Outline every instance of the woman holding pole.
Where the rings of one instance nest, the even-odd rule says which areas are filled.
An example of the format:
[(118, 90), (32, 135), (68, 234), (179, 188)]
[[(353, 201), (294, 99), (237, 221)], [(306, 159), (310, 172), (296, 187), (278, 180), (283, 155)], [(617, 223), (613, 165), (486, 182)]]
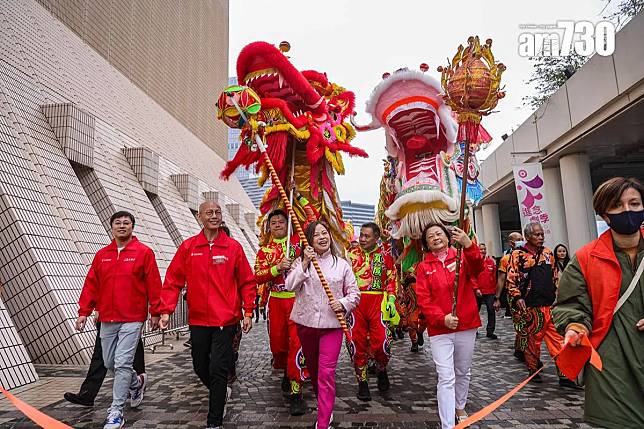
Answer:
[[(305, 232), (306, 238), (310, 246), (306, 247), (300, 259), (296, 261), (286, 280), (286, 289), (295, 292), (295, 303), (290, 317), (296, 324), (304, 355), (318, 403), (318, 413), (316, 427), (320, 429), (327, 429), (331, 421), (335, 397), (335, 371), (342, 343), (343, 333), (336, 315), (337, 312), (349, 313), (356, 308), (360, 300), (360, 293), (352, 269), (348, 262), (335, 254), (331, 235), (327, 226), (317, 220), (309, 224)], [(316, 258), (334, 297), (330, 302), (318, 276), (311, 266)]]
[[(427, 321), (432, 353), (438, 376), (437, 396), (441, 428), (446, 429), (454, 427), (456, 421), (460, 422), (468, 417), (465, 408), (469, 389), (471, 361), (474, 349), (477, 328), (481, 326), (474, 289), (476, 285), (473, 281), (483, 269), (483, 259), (478, 248), (464, 231), (456, 227), (449, 229), (441, 224), (429, 224), (424, 230), (420, 240), (426, 254), (425, 259), (418, 264), (416, 271), (417, 281), (416, 285), (418, 304)], [(463, 248), (459, 277), (458, 289), (456, 295), (454, 288), (457, 266), (457, 251), (449, 245), (451, 239)], [(458, 298), (454, 311), (455, 294)]]

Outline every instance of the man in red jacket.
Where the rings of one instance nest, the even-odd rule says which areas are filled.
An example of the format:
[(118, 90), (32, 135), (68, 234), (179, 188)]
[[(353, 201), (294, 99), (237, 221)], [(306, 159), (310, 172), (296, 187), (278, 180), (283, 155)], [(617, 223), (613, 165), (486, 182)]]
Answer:
[(302, 381), (307, 378), (303, 361), (303, 354), (295, 324), (290, 318), (296, 294), (285, 290), (285, 279), (293, 261), (301, 252), (301, 247), (297, 236), (292, 237), (288, 247), (287, 226), (287, 214), (282, 210), (278, 209), (270, 213), (267, 219), (271, 239), (267, 244), (261, 247), (257, 254), (255, 265), (255, 279), (258, 284), (264, 284), (269, 292), (268, 311), (270, 348), (273, 356), (273, 368), (284, 371), (282, 382), (282, 391), (286, 394), (290, 394), (289, 405), (291, 415), (303, 415), (306, 411), (306, 405), (303, 399), (301, 388)]
[(89, 270), (79, 300), (79, 316), (76, 322), (76, 330), (83, 331), (88, 317), (96, 308), (101, 323), (100, 336), (105, 368), (114, 370), (113, 397), (104, 429), (120, 429), (125, 424), (122, 409), (130, 393), (132, 408), (138, 407), (142, 401), (146, 383), (145, 374), (138, 376), (133, 368), (134, 355), (140, 338), (143, 325), (148, 317), (148, 308), (152, 317), (151, 322), (152, 328), (157, 329), (159, 322), (159, 300), (161, 281), (154, 253), (150, 248), (142, 244), (132, 234), (135, 223), (134, 215), (125, 211), (120, 211), (111, 216), (110, 223), (114, 239), (109, 245), (98, 251)]
[(495, 340), (499, 337), (495, 334), (496, 315), (494, 305), (496, 294), (496, 290), (497, 278), (496, 273), (497, 269), (495, 260), (486, 253), (486, 244), (480, 243), (479, 247), (483, 260), (483, 271), (478, 275), (476, 280), (477, 288), (475, 291), (477, 298), (479, 312), (483, 303), (486, 307), (487, 311), (487, 316), (486, 337)]
[(227, 393), (227, 381), (233, 358), (233, 339), (243, 312), (243, 332), (248, 333), (252, 327), (252, 319), (256, 290), (254, 275), (240, 243), (220, 231), (222, 217), (221, 206), (216, 201), (206, 201), (199, 206), (198, 217), (204, 227), (200, 233), (184, 241), (179, 247), (167, 271), (161, 294), (161, 329), (167, 329), (170, 314), (174, 312), (181, 289), (188, 287), (187, 300), (193, 366), (196, 374), (209, 391), (209, 410), (207, 420), (207, 428), (219, 428), (222, 424)]
[(387, 311), (395, 312), (396, 288), (396, 275), (392, 256), (377, 244), (380, 237), (380, 229), (376, 223), (367, 223), (361, 226), (359, 241), (361, 246), (352, 248), (348, 251), (348, 256), (361, 293), (360, 305), (352, 313), (353, 324), (351, 328), (355, 347), (355, 357), (354, 361), (357, 379), (359, 386), (357, 398), (364, 401), (371, 400), (368, 382), (367, 366), (370, 350), (376, 363), (379, 390), (383, 395), (387, 395), (390, 387), (387, 371), (387, 367), (390, 356), (390, 332), (382, 318), (382, 300), (386, 301)]

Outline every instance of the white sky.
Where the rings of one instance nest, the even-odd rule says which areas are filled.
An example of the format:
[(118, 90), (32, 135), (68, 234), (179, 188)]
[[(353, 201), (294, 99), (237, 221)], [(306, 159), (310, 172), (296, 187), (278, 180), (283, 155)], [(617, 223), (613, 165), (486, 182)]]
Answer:
[[(365, 102), (383, 74), (405, 66), (418, 71), (422, 61), (430, 65), (429, 75), (439, 78), (436, 66), (447, 64), (447, 58), (452, 58), (459, 44), (465, 44), (469, 35), (479, 35), (482, 41), (492, 37), (494, 56), (508, 67), (502, 78), (508, 96), (499, 102), (496, 113), (483, 119), (483, 125), (493, 137), (492, 146), (478, 157), (482, 159), (501, 142), (501, 136), (518, 127), (531, 113), (530, 109), (522, 107), (522, 98), (534, 91), (525, 83), (533, 69), (529, 60), (518, 55), (518, 38), (523, 24), (552, 24), (561, 19), (599, 21), (606, 1), (597, 0), (483, 1), (456, 1), (401, 0), (380, 2), (373, 0), (327, 0), (320, 2), (297, 0), (230, 0), (229, 72), (234, 77), (238, 53), (248, 43), (259, 40), (277, 44), (284, 39), (291, 43), (290, 60), (299, 70), (312, 69), (327, 73), (329, 80), (352, 90), (356, 95), (357, 121), (366, 124), (371, 118), (364, 112)], [(385, 142), (383, 129), (359, 134), (351, 143), (366, 150), (371, 155), (369, 159), (344, 157), (347, 175), (336, 177), (341, 199), (377, 205)]]

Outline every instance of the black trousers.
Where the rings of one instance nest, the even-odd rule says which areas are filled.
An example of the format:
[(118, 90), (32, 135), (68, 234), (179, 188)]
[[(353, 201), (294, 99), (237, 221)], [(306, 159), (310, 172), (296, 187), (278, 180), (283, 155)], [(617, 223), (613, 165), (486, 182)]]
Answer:
[(486, 333), (490, 334), (494, 333), (495, 329), (496, 321), (496, 313), (494, 308), (495, 294), (485, 294), (480, 298), (478, 298), (478, 306), (479, 312), (483, 303), (486, 307), (487, 311), (487, 316), (488, 320), (487, 322)]
[(229, 372), (233, 364), (233, 342), (238, 326), (237, 324), (221, 328), (190, 325), (191, 351), (194, 370), (201, 381), (209, 390), (209, 410), (207, 418), (207, 426), (222, 426), (224, 410), (226, 401), (227, 383)]
[[(78, 395), (87, 398), (93, 401), (97, 395), (107, 374), (107, 370), (104, 364), (102, 354), (102, 347), (100, 337), (100, 322), (96, 323), (97, 332), (94, 350), (86, 377), (82, 384)], [(145, 373), (144, 350), (142, 340), (139, 340), (134, 358), (133, 367), (137, 374)]]

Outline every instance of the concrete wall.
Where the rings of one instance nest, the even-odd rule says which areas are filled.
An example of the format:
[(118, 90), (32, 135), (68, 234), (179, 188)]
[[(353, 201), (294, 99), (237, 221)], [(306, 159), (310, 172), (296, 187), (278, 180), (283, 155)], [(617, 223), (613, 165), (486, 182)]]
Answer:
[(199, 138), (211, 146), (220, 157), (227, 159), (227, 128), (215, 119), (215, 106), (219, 91), (227, 86), (228, 50), (228, 0), (200, 0), (196, 1), (170, 0), (37, 0), (41, 4), (119, 71), (144, 91)]

